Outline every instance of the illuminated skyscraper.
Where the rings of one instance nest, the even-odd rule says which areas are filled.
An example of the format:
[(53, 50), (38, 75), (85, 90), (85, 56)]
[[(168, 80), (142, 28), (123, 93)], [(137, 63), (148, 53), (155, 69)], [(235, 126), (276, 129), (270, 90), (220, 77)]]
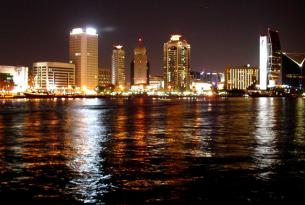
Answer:
[(190, 44), (188, 44), (186, 40), (181, 40), (182, 35), (172, 35), (170, 39), (167, 43), (164, 43), (163, 58), (164, 81), (164, 85), (165, 89), (174, 89), (181, 90), (188, 89), (190, 85)]
[(70, 32), (69, 49), (70, 61), (75, 64), (75, 82), (76, 86), (80, 87), (83, 89), (87, 88), (91, 90), (95, 88), (98, 84), (98, 35), (95, 29), (91, 28), (84, 29), (80, 28), (75, 28)]
[(261, 36), (260, 39), (260, 89), (265, 90), (268, 88), (271, 88), (282, 84), (281, 79), (282, 62), (282, 58), (280, 41), (278, 31), (275, 31), (268, 28), (268, 35)]
[(143, 45), (142, 39), (140, 38), (139, 38), (137, 47), (134, 50), (134, 58), (132, 62), (131, 63), (131, 71), (130, 75), (131, 79), (131, 85), (148, 84), (149, 84), (149, 64), (146, 53), (146, 49)]
[(123, 46), (119, 45), (113, 47), (112, 60), (112, 84), (116, 86), (116, 87), (120, 87), (125, 86), (125, 52)]

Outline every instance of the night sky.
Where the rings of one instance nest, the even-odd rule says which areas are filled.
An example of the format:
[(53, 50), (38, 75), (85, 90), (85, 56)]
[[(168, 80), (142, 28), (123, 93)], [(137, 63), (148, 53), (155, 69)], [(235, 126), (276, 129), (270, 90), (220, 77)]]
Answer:
[(170, 34), (182, 34), (191, 45), (191, 70), (197, 70), (222, 71), (226, 65), (236, 65), (249, 64), (259, 66), (259, 35), (265, 33), (269, 26), (278, 30), (281, 38), (282, 50), (289, 52), (305, 52), (305, 0), (187, 0), (182, 1), (178, 0), (89, 0), (78, 1), (57, 0), (0, 0), (0, 65), (24, 65), (31, 66), (34, 61), (68, 61), (68, 40), (70, 30), (74, 27), (92, 26), (98, 29), (99, 37), (99, 67), (110, 68), (112, 47), (113, 44), (124, 44), (126, 52), (126, 66), (129, 72), (133, 51), (138, 37), (142, 37), (147, 48), (151, 66), (152, 74), (162, 74), (162, 55), (163, 43), (169, 40)]

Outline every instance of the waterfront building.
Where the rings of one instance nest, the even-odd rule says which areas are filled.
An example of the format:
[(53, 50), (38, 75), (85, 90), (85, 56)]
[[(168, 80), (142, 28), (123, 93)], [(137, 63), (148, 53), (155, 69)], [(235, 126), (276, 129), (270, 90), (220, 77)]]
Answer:
[(268, 32), (267, 35), (264, 35), (260, 36), (260, 89), (265, 90), (268, 88), (272, 88), (278, 86), (282, 84), (281, 80), (282, 60), (281, 47), (280, 40), (278, 32), (268, 28)]
[(34, 64), (33, 62), (34, 82), (34, 88), (39, 89), (41, 89), (51, 91), (55, 91), (65, 89), (71, 89), (73, 85), (74, 87), (75, 85), (75, 65), (71, 63), (55, 62), (35, 62)]
[(122, 89), (126, 86), (125, 75), (125, 51), (122, 45), (117, 45), (113, 47), (112, 58), (112, 74), (111, 72), (112, 78), (112, 84), (118, 88)]
[(98, 85), (104, 87), (110, 86), (111, 84), (111, 69), (99, 69), (99, 81)]
[(154, 90), (159, 90), (163, 88), (164, 86), (164, 81), (162, 76), (158, 76), (156, 75), (154, 76), (150, 76), (149, 79), (149, 89)]
[(215, 84), (222, 82), (224, 82), (224, 73), (220, 72), (216, 72), (198, 71), (191, 71), (190, 73), (190, 77), (191, 81), (196, 81), (200, 80), (201, 81), (210, 83)]
[(75, 63), (75, 82), (76, 86), (81, 88), (86, 91), (87, 89), (91, 90), (95, 89), (98, 84), (98, 35), (95, 29), (91, 28), (84, 29), (80, 28), (75, 28), (70, 32), (69, 47), (69, 54), (71, 63)]
[(143, 40), (140, 38), (138, 40), (138, 44), (134, 50), (134, 58), (132, 62), (131, 63), (130, 78), (131, 82), (131, 86), (136, 85), (148, 85), (149, 83), (149, 64), (147, 56), (147, 52), (146, 49), (143, 44)]
[(258, 76), (259, 71), (258, 68), (248, 65), (246, 66), (240, 66), (226, 67), (225, 70), (224, 75), (225, 73), (225, 79), (224, 88), (228, 90), (236, 89), (243, 90), (247, 89), (250, 86), (255, 85), (258, 83), (259, 75)]
[(305, 89), (305, 53), (284, 53), (286, 52), (282, 53), (282, 73), (281, 71), (282, 84), (289, 87), (297, 89)]
[[(6, 83), (14, 81), (13, 82), (13, 86), (14, 85), (13, 91), (17, 92), (21, 92), (25, 91), (28, 87), (28, 79), (29, 71), (28, 67), (22, 66), (12, 66), (0, 65), (0, 74), (2, 74), (3, 82), (6, 81)], [(11, 90), (11, 85), (10, 87), (9, 89)], [(12, 84), (11, 83), (8, 84), (10, 85)]]
[(184, 90), (189, 89), (190, 85), (190, 44), (186, 40), (182, 40), (182, 35), (172, 35), (170, 39), (167, 43), (164, 43), (163, 52), (163, 65), (164, 79), (164, 83), (165, 89)]

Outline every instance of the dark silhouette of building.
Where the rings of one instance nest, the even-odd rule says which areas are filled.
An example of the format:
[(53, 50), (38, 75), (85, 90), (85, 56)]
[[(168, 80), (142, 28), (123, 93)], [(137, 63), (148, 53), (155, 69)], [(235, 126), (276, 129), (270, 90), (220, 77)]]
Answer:
[(282, 56), (282, 70), (281, 74), (282, 82), (283, 85), (286, 85), (292, 88), (299, 89), (304, 89), (305, 87), (305, 53), (283, 53)]

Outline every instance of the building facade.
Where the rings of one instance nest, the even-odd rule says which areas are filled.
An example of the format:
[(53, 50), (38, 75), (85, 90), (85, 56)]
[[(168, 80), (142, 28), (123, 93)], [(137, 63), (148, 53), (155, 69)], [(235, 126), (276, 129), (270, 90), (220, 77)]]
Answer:
[(149, 88), (153, 90), (159, 90), (163, 88), (164, 80), (163, 81), (163, 76), (159, 76), (155, 75), (156, 76), (150, 76), (149, 79)]
[(260, 89), (264, 90), (278, 86), (282, 84), (281, 74), (282, 66), (282, 60), (281, 47), (280, 40), (278, 32), (268, 28), (268, 34), (266, 35), (260, 36)]
[(282, 73), (281, 71), (282, 83), (283, 85), (288, 86), (295, 89), (305, 89), (305, 53), (283, 53), (282, 56)]
[(75, 82), (76, 86), (85, 89), (93, 90), (98, 84), (98, 35), (95, 29), (91, 28), (84, 29), (80, 28), (75, 28), (70, 32), (69, 45), (69, 51), (70, 61), (75, 64)]
[(249, 86), (254, 85), (258, 83), (259, 76), (259, 72), (258, 68), (254, 67), (250, 67), (249, 65), (247, 66), (241, 66), (227, 67), (226, 66), (224, 76), (225, 74), (225, 83), (224, 88), (228, 90), (236, 89), (240, 90), (244, 90), (248, 88)]
[(112, 79), (112, 84), (117, 87), (125, 87), (126, 82), (125, 79), (125, 52), (123, 46), (119, 45), (113, 47), (112, 58), (112, 73), (111, 71)]
[(28, 67), (22, 66), (12, 66), (0, 65), (0, 73), (5, 74), (7, 74), (7, 76), (11, 76), (14, 83), (14, 90), (17, 92), (21, 92), (25, 91), (28, 87), (28, 81), (29, 71)]
[(173, 89), (180, 90), (189, 89), (190, 85), (190, 44), (188, 44), (186, 40), (182, 40), (182, 35), (172, 35), (170, 39), (167, 43), (164, 43), (163, 52), (163, 63), (164, 79), (164, 83), (165, 89)]
[(75, 86), (75, 65), (70, 63), (56, 62), (35, 62), (37, 63), (33, 63), (34, 81), (34, 87), (37, 89), (41, 89), (45, 90), (52, 91), (71, 88), (73, 86)]
[(149, 83), (149, 63), (148, 61), (146, 48), (143, 46), (143, 42), (141, 38), (139, 38), (137, 47), (134, 50), (134, 58), (132, 62), (131, 63), (131, 69), (130, 73), (131, 85), (148, 85)]
[(110, 86), (111, 84), (111, 69), (99, 69), (99, 81), (98, 85), (104, 87)]

